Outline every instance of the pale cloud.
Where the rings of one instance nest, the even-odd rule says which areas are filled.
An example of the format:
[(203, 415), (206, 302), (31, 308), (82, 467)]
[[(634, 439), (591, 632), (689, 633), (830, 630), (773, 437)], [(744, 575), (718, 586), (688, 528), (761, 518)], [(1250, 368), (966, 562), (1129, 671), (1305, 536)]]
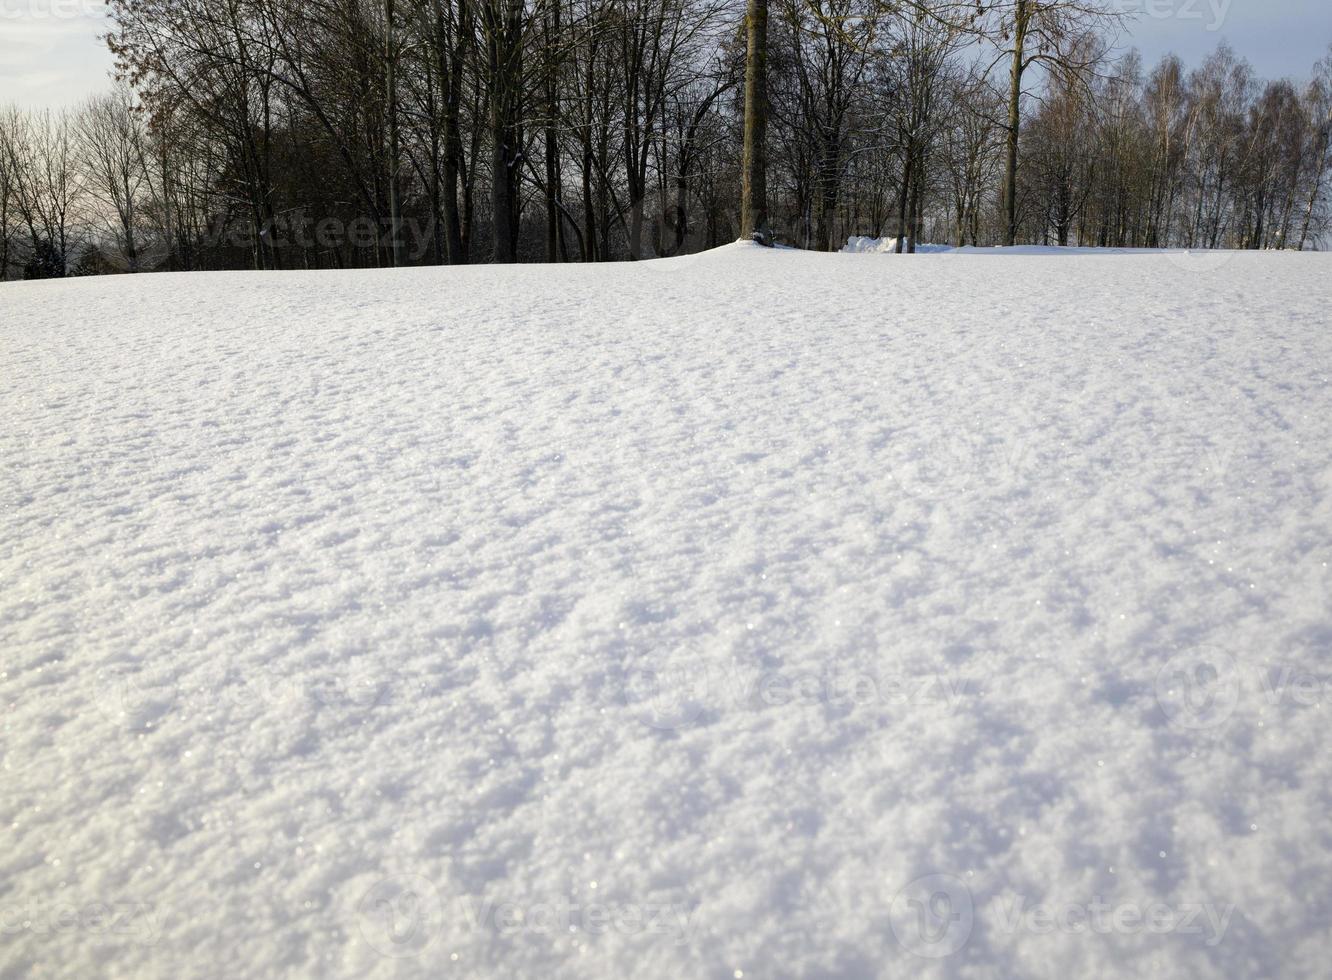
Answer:
[(57, 108), (74, 104), (108, 87), (113, 60), (100, 36), (109, 28), (105, 5), (93, 0), (0, 0), (0, 103), (16, 103), (25, 108)]

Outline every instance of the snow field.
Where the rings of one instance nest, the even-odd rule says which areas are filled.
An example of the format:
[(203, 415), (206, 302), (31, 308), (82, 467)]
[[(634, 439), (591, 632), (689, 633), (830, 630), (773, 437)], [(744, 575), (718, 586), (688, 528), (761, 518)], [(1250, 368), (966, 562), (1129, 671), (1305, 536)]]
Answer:
[(829, 977), (1319, 977), (1330, 948), (1332, 769), (1326, 747), (1332, 544), (1332, 267), (1322, 255), (818, 255), (742, 247), (638, 266), (159, 276), (7, 285), (0, 293), (0, 836), (0, 976), (260, 976)]

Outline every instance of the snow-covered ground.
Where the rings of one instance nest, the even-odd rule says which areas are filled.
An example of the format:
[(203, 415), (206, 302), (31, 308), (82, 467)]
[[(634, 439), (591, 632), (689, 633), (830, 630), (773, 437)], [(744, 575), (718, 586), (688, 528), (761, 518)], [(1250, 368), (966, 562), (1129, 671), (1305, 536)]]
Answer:
[(1332, 946), (1332, 767), (1327, 736), (1332, 628), (1332, 259), (1316, 255), (824, 256), (736, 246), (703, 256), (633, 266), (131, 277), (0, 286), (0, 976), (247, 977), (1325, 977)]

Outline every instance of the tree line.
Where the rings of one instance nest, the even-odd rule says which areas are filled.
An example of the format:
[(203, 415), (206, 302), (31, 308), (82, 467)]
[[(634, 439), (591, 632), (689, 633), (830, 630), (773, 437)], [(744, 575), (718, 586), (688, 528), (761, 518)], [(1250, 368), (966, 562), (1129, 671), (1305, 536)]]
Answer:
[(904, 252), (920, 243), (1308, 249), (1328, 233), (1332, 121), (1332, 51), (1304, 81), (1264, 81), (1225, 44), (1194, 69), (1172, 56), (1149, 68), (1118, 48), (1125, 24), (1097, 0), (337, 0), (111, 0), (110, 44), (119, 78), (109, 91), (65, 112), (0, 111), (0, 278), (153, 270), (329, 268), (489, 262), (593, 262), (680, 255), (747, 237), (828, 252), (854, 234), (894, 238)]

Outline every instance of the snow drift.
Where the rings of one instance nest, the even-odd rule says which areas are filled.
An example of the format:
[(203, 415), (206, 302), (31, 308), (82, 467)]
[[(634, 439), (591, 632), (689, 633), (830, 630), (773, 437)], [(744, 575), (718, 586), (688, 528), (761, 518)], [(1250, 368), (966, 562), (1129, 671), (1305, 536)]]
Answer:
[(0, 288), (0, 695), (5, 709), (0, 806), (0, 975), (233, 976), (867, 977), (888, 976), (1315, 976), (1325, 972), (1332, 891), (1332, 765), (1326, 747), (1332, 539), (1330, 262), (1322, 256), (926, 256), (907, 264), (735, 247), (704, 256), (632, 266), (129, 277)]
[[(864, 236), (852, 236), (841, 251), (845, 253), (856, 254), (896, 254), (897, 238), (876, 238)], [(915, 254), (927, 254), (951, 251), (951, 246), (923, 243), (919, 243)]]

